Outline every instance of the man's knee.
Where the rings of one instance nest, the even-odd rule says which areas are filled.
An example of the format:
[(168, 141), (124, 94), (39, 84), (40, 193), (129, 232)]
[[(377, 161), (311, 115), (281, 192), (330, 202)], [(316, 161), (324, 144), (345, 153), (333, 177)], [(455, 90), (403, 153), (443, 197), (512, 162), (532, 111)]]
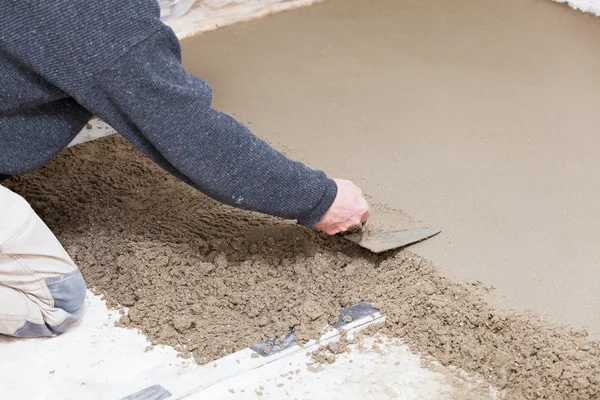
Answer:
[[(55, 237), (34, 212), (24, 199), (0, 185), (0, 271), (0, 285), (15, 292), (4, 290), (4, 294), (18, 303), (13, 307), (0, 299), (0, 318), (5, 320), (5, 329), (0, 326), (0, 333), (12, 335), (11, 329), (16, 325), (17, 331), (14, 335), (22, 337), (53, 336), (64, 332), (81, 316), (86, 293), (85, 283), (81, 274)], [(32, 304), (18, 305), (24, 300), (14, 293), (19, 293)], [(3, 269), (11, 274), (1, 274)], [(1, 312), (4, 307), (8, 314)], [(32, 301), (35, 297), (40, 301)]]
[(83, 306), (86, 295), (86, 287), (85, 282), (79, 270), (74, 271), (54, 277), (45, 279), (45, 282), (54, 300), (54, 307), (61, 309), (76, 318), (80, 318), (83, 308)]
[(86, 288), (84, 280), (80, 272), (76, 270), (69, 273), (46, 279), (45, 280), (46, 285), (54, 300), (54, 306), (47, 308), (41, 307), (40, 311), (44, 321), (43, 323), (35, 323), (28, 321), (23, 325), (12, 335), (16, 337), (50, 337), (59, 335), (65, 332), (75, 323), (80, 319), (83, 311), (83, 306), (86, 294)]
[(66, 319), (61, 323), (52, 327), (52, 329), (57, 335), (65, 332), (75, 323), (81, 318), (83, 312), (84, 302), (86, 295), (86, 287), (85, 282), (79, 270), (74, 271), (54, 278), (46, 279), (46, 284), (54, 299), (54, 306), (65, 311), (67, 315)]

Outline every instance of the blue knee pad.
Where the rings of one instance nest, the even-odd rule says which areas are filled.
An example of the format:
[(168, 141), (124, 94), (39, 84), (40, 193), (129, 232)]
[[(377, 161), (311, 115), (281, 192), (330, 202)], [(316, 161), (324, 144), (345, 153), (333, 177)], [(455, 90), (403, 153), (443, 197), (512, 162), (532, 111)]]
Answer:
[(50, 278), (44, 280), (54, 300), (54, 307), (62, 309), (68, 313), (67, 318), (60, 324), (56, 326), (51, 326), (47, 324), (37, 324), (28, 322), (13, 335), (17, 337), (53, 337), (65, 332), (73, 323), (80, 319), (83, 311), (83, 306), (86, 295), (86, 288), (85, 283), (80, 271), (76, 270), (75, 271), (65, 274)]
[(56, 326), (51, 326), (47, 324), (38, 324), (27, 322), (13, 335), (16, 337), (53, 337), (65, 332), (73, 323), (80, 319), (83, 311), (83, 306), (86, 295), (86, 288), (85, 283), (80, 271), (76, 270), (75, 271), (65, 274), (50, 278), (44, 280), (54, 300), (54, 307), (62, 309), (68, 313), (67, 318), (60, 324)]
[(69, 273), (50, 278), (44, 280), (54, 300), (54, 306), (63, 310), (77, 318), (81, 316), (86, 295), (86, 287), (85, 282), (79, 270), (76, 270)]

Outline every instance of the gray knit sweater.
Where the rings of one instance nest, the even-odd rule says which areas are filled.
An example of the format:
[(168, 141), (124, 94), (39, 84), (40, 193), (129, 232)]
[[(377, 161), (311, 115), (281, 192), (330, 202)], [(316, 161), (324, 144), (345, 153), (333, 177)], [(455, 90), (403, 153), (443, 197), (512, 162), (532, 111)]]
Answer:
[(66, 147), (93, 115), (99, 116), (165, 170), (211, 197), (232, 206), (297, 220), (308, 227), (318, 222), (331, 205), (337, 193), (336, 184), (323, 173), (286, 158), (233, 119), (211, 107), (212, 89), (203, 81), (186, 73), (180, 63), (180, 46), (172, 30), (159, 21), (159, 8), (155, 0), (0, 0), (0, 174), (23, 174), (41, 167)]

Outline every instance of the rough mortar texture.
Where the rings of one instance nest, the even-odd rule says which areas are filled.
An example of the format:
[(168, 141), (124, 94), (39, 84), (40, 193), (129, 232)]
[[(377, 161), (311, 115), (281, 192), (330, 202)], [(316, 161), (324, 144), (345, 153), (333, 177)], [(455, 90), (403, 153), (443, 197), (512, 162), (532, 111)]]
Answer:
[[(418, 353), (481, 375), (510, 398), (539, 399), (597, 399), (600, 394), (600, 344), (587, 339), (585, 333), (548, 325), (535, 316), (505, 315), (494, 310), (482, 298), (483, 285), (458, 283), (442, 276), (431, 263), (407, 251), (375, 256), (338, 237), (327, 237), (284, 221), (237, 210), (216, 203), (164, 173), (127, 144), (121, 137), (114, 136), (68, 150), (46, 167), (28, 176), (7, 181), (7, 186), (24, 196), (53, 230), (81, 269), (90, 287), (104, 296), (110, 306), (129, 308), (118, 324), (142, 330), (153, 344), (173, 345), (202, 364), (293, 329), (300, 342), (317, 337), (323, 325), (336, 321), (340, 309), (363, 300), (372, 301), (388, 318), (380, 331), (388, 336), (400, 338)], [(333, 353), (344, 349), (332, 346)]]

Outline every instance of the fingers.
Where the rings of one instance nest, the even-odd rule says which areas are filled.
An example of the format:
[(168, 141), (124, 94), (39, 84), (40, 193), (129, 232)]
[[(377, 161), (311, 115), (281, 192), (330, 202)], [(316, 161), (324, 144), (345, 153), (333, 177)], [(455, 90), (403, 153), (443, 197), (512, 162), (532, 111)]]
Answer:
[(346, 180), (334, 179), (338, 187), (338, 194), (331, 207), (324, 216), (314, 227), (314, 228), (331, 235), (346, 231), (351, 228), (359, 225), (369, 219), (369, 204), (363, 196), (362, 190), (352, 182)]
[(357, 200), (358, 205), (353, 208), (354, 209), (348, 211), (348, 214), (344, 220), (337, 222), (332, 222), (326, 226), (321, 230), (331, 235), (339, 233), (344, 232), (354, 227), (360, 226), (362, 223), (367, 221), (369, 217), (369, 206), (366, 200), (362, 197)]

